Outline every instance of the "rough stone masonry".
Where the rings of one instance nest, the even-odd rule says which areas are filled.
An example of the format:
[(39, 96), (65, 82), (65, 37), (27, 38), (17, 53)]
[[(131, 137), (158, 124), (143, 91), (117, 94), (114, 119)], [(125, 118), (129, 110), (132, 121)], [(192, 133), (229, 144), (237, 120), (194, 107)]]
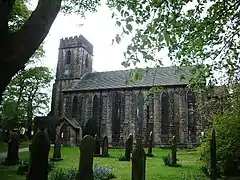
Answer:
[[(95, 133), (99, 135), (101, 143), (106, 135), (111, 146), (120, 146), (121, 140), (126, 141), (129, 133), (132, 133), (136, 144), (136, 136), (140, 135), (142, 139), (143, 145), (147, 145), (150, 132), (153, 131), (153, 146), (171, 146), (171, 138), (175, 135), (179, 146), (199, 145), (201, 132), (204, 128), (196, 115), (196, 94), (188, 90), (187, 86), (189, 81), (189, 68), (180, 69), (176, 67), (164, 67), (157, 69), (150, 69), (147, 74), (143, 74), (143, 79), (134, 83), (126, 83), (130, 76), (130, 70), (126, 70), (99, 72), (92, 72), (93, 56), (93, 45), (84, 37), (82, 35), (73, 37), (62, 39), (60, 41), (57, 69), (55, 82), (53, 86), (51, 115), (68, 119), (67, 124), (63, 128), (59, 127), (60, 133), (65, 141), (74, 144), (78, 144), (79, 134), (78, 129), (83, 129), (88, 120), (92, 118), (97, 119), (97, 129)], [(161, 87), (161, 91), (154, 93), (148, 93), (152, 86)], [(182, 75), (186, 79), (179, 80)], [(70, 136), (64, 136), (67, 132)]]

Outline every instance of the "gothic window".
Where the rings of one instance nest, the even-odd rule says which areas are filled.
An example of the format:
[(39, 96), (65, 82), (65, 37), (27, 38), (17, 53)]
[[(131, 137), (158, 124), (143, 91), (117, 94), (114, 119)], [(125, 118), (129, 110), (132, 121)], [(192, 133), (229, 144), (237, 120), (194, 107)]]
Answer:
[(77, 108), (78, 100), (76, 96), (74, 96), (72, 103), (72, 116), (73, 118), (76, 117), (77, 113)]
[(88, 54), (86, 54), (85, 63), (85, 67), (88, 68)]
[(139, 94), (138, 92), (137, 99), (137, 131), (139, 134), (140, 135), (142, 134), (143, 116), (144, 116), (143, 114), (143, 110), (144, 98), (142, 92), (140, 92)]
[(116, 92), (113, 96), (112, 107), (112, 134), (113, 142), (118, 142), (120, 137), (120, 126), (121, 122), (120, 124), (121, 110), (121, 94)]
[(94, 95), (93, 100), (92, 112), (92, 116), (94, 120), (96, 123), (97, 132), (100, 133), (99, 128), (100, 128), (99, 124), (100, 126), (99, 121), (99, 104), (100, 106), (99, 97), (96, 95)]
[(196, 127), (195, 123), (196, 115), (195, 117), (196, 103), (196, 96), (194, 92), (189, 92), (191, 91), (187, 92), (187, 103), (188, 119), (188, 131), (189, 135), (197, 133), (196, 132), (196, 128), (194, 127)]
[(79, 114), (80, 119), (80, 123), (82, 121), (82, 117), (83, 111), (82, 113), (83, 109), (83, 98), (82, 96), (79, 100), (79, 110), (80, 116)]
[(72, 51), (68, 50), (66, 56), (66, 64), (70, 64), (71, 60), (71, 52)]
[(164, 92), (163, 92), (161, 96), (162, 106), (162, 135), (168, 135), (169, 121), (169, 98), (168, 93)]

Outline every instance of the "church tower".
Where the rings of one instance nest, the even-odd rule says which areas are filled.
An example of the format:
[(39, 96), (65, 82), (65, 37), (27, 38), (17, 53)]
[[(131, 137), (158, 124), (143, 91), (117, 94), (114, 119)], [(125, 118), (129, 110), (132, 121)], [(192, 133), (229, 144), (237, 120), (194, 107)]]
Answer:
[(51, 111), (52, 115), (56, 116), (60, 116), (62, 115), (63, 97), (61, 91), (65, 88), (69, 86), (74, 82), (75, 82), (79, 81), (84, 74), (93, 72), (92, 71), (93, 46), (85, 37), (84, 38), (81, 34), (80, 36), (71, 37), (63, 39), (60, 40), (57, 68), (55, 82), (53, 86), (52, 99), (52, 104)]

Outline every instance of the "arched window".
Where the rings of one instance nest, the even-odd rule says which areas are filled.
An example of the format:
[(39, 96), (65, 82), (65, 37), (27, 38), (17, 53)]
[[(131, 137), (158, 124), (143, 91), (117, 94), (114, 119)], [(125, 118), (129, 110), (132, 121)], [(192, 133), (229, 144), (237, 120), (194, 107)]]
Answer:
[(70, 64), (71, 60), (71, 52), (72, 51), (68, 50), (66, 56), (66, 64)]
[(85, 63), (85, 67), (88, 68), (88, 54), (86, 54)]
[(112, 140), (114, 143), (118, 143), (120, 138), (120, 129), (121, 121), (120, 123), (121, 113), (121, 94), (117, 92), (116, 91), (113, 95), (112, 104)]
[(162, 106), (162, 135), (168, 135), (169, 127), (169, 98), (168, 93), (164, 92), (163, 92), (161, 96)]
[(189, 92), (191, 91), (187, 92), (187, 103), (188, 119), (188, 131), (189, 135), (194, 135), (196, 132), (196, 126), (195, 122), (196, 118), (196, 112), (195, 114), (196, 108), (196, 96), (194, 92)]
[(77, 108), (78, 100), (76, 96), (74, 96), (72, 103), (72, 116), (73, 118), (76, 117), (77, 113)]

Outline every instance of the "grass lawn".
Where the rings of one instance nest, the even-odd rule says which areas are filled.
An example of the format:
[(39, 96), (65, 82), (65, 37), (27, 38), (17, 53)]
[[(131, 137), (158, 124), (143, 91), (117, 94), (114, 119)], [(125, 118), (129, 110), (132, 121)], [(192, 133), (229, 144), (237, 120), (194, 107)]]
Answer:
[[(178, 151), (178, 156), (179, 162), (182, 166), (177, 168), (165, 166), (163, 162), (161, 157), (169, 154), (170, 150), (157, 149), (153, 149), (153, 154), (154, 152), (155, 157), (150, 158), (150, 157), (147, 158), (146, 177), (147, 180), (174, 180), (183, 179), (183, 173), (192, 174), (196, 174), (200, 172), (199, 169), (202, 163), (199, 159), (197, 151)], [(94, 165), (109, 166), (112, 168), (114, 173), (119, 180), (131, 180), (131, 162), (118, 161), (118, 157), (120, 154), (124, 154), (124, 149), (110, 149), (109, 151), (110, 157), (106, 158), (100, 157), (94, 157)], [(73, 167), (78, 168), (79, 160), (79, 148), (65, 147), (62, 150), (62, 156), (64, 160), (56, 163), (56, 168), (68, 168)], [(24, 180), (25, 178), (24, 176), (20, 176), (16, 175), (17, 166), (9, 167), (5, 167), (0, 165), (0, 179), (9, 180)], [(20, 158), (24, 158), (28, 157), (28, 152), (24, 152), (20, 154)], [(52, 156), (52, 148), (51, 150), (50, 157)]]

